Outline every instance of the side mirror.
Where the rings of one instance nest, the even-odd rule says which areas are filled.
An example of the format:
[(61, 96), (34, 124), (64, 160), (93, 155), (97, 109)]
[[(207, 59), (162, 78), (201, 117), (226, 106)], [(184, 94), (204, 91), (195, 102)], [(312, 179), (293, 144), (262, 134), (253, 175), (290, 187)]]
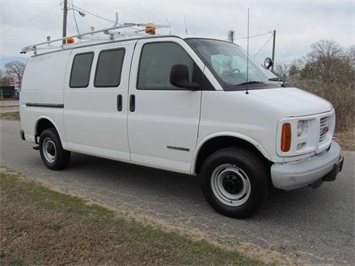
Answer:
[(268, 57), (268, 59), (267, 57), (264, 61), (264, 66), (268, 69), (269, 69), (273, 66), (273, 62), (272, 59)]
[(196, 82), (192, 82), (190, 83), (189, 79), (189, 75), (188, 68), (186, 65), (178, 64), (173, 66), (172, 67), (170, 73), (170, 80), (171, 84), (175, 86), (180, 88), (184, 88), (192, 90), (196, 90), (200, 89), (200, 84)]

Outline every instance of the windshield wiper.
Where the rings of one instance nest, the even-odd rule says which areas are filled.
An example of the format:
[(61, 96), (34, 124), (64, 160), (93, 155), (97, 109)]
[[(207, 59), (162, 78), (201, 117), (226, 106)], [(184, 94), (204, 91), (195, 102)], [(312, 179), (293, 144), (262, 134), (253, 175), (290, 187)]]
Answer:
[(277, 77), (275, 78), (271, 78), (267, 80), (271, 81), (280, 82), (285, 82), (283, 80)]
[(281, 82), (281, 87), (286, 87), (286, 85), (285, 81), (277, 77), (268, 79), (270, 81), (277, 82)]
[(266, 82), (258, 81), (249, 81), (247, 82), (246, 82), (235, 85), (236, 86), (248, 85), (253, 84), (263, 84)]

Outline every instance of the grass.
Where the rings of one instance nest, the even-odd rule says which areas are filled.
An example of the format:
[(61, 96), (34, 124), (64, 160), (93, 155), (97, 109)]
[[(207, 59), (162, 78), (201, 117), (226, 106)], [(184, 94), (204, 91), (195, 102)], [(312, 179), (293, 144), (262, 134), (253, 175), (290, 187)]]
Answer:
[(5, 108), (14, 107), (18, 107), (18, 105), (13, 104), (15, 105), (5, 105), (5, 106), (0, 104), (0, 111), (1, 109), (1, 108)]
[(10, 97), (5, 97), (1, 98), (0, 96), (0, 101), (19, 101), (17, 99)]
[(0, 113), (0, 119), (9, 120), (15, 120), (20, 121), (20, 116), (19, 112), (7, 112), (3, 113)]
[(2, 168), (0, 175), (0, 224), (0, 265), (56, 265), (60, 264), (87, 265), (140, 265), (144, 264), (153, 265), (261, 265), (261, 262), (250, 260), (233, 251), (227, 251), (204, 241), (194, 241), (188, 238), (172, 232), (168, 233), (152, 226), (143, 225), (138, 222), (119, 217), (113, 212), (95, 204), (88, 204), (79, 198), (52, 191), (36, 183), (27, 180), (18, 174)]

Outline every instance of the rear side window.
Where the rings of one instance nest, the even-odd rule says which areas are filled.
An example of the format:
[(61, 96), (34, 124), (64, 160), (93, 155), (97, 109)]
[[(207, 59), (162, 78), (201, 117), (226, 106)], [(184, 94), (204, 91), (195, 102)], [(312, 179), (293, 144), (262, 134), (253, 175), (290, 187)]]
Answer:
[(90, 53), (77, 54), (74, 58), (72, 68), (70, 79), (70, 87), (73, 88), (77, 88), (86, 87), (89, 85), (90, 75), (91, 68), (93, 59), (94, 53), (90, 52)]
[(125, 51), (125, 49), (119, 49), (102, 51), (99, 56), (97, 66), (94, 84), (95, 87), (115, 87), (119, 86), (120, 82), (123, 63)]

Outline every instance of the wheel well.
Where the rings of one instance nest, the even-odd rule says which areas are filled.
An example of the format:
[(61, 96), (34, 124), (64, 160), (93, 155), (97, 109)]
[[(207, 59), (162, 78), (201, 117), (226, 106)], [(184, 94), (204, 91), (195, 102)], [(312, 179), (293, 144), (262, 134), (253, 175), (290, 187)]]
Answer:
[(208, 140), (203, 146), (200, 150), (196, 161), (196, 166), (195, 170), (196, 174), (199, 174), (201, 170), (203, 164), (208, 157), (213, 153), (218, 150), (229, 147), (241, 147), (249, 150), (252, 151), (266, 163), (266, 165), (271, 165), (271, 162), (264, 157), (261, 153), (255, 146), (244, 140), (233, 137), (228, 137), (224, 136), (226, 137), (218, 137)]
[(38, 139), (42, 132), (47, 129), (51, 128), (55, 128), (55, 125), (54, 127), (53, 123), (46, 119), (41, 119), (38, 123), (37, 125), (35, 139), (36, 137), (36, 143), (39, 143)]

